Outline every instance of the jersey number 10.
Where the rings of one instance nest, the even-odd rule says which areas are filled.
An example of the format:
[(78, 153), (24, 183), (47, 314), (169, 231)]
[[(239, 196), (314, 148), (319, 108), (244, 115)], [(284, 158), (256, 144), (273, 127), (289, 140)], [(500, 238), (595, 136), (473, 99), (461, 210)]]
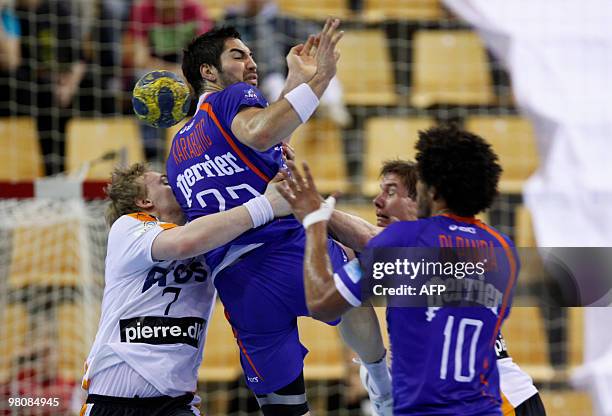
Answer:
[[(454, 358), (455, 362), (454, 369), (454, 380), (458, 382), (468, 382), (472, 381), (475, 375), (475, 369), (476, 351), (479, 337), (483, 324), (480, 320), (468, 318), (462, 318), (459, 322), (456, 338)], [(451, 341), (453, 337), (455, 316), (448, 316), (444, 331), (444, 341), (441, 361), (440, 374), (440, 379), (446, 380), (448, 365)], [(470, 340), (468, 340), (469, 345), (468, 354), (468, 375), (464, 375), (462, 369), (466, 328), (473, 325), (474, 329)]]

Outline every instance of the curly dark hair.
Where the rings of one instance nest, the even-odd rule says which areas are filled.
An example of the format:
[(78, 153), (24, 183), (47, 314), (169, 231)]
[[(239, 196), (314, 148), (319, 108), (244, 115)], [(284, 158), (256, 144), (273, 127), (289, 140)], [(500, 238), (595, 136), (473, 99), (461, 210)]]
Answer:
[(429, 186), (433, 186), (438, 196), (444, 199), (449, 209), (457, 215), (469, 217), (489, 208), (498, 192), (497, 186), (502, 170), (498, 162), (498, 158), (490, 146), (483, 138), (463, 130), (455, 125), (433, 127), (424, 131), (419, 131), (419, 139), (416, 145), (417, 153), (416, 157), (419, 177), (422, 182)]
[(183, 57), (182, 70), (185, 78), (197, 96), (203, 92), (204, 82), (200, 73), (200, 67), (204, 64), (209, 64), (221, 71), (220, 57), (224, 49), (226, 39), (240, 39), (240, 33), (233, 27), (222, 27), (215, 28), (197, 37), (191, 41), (183, 51)]

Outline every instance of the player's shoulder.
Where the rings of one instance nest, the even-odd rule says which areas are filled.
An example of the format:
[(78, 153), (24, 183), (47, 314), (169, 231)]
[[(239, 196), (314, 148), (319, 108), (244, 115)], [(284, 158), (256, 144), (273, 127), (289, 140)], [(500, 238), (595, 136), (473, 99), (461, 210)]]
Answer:
[(416, 240), (415, 237), (422, 232), (423, 228), (427, 226), (421, 219), (416, 221), (401, 221), (395, 222), (386, 227), (382, 232), (370, 240), (368, 246), (369, 248), (382, 247), (408, 247), (413, 246)]
[(138, 237), (143, 235), (152, 228), (160, 227), (163, 229), (169, 229), (177, 226), (174, 224), (162, 222), (153, 216), (149, 214), (141, 212), (134, 212), (136, 213), (127, 214), (120, 217), (112, 224), (109, 234), (109, 240), (119, 238), (123, 239), (131, 237)]

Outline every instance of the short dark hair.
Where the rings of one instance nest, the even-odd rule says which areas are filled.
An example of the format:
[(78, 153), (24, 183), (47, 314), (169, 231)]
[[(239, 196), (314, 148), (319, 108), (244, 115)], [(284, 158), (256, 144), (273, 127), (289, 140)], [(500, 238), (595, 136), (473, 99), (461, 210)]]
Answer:
[(395, 174), (399, 177), (407, 191), (409, 197), (414, 200), (416, 199), (416, 184), (418, 176), (416, 163), (397, 159), (395, 160), (390, 160), (384, 161), (381, 169), (380, 176), (384, 176), (390, 173)]
[(419, 132), (419, 138), (416, 145), (417, 153), (416, 157), (419, 179), (427, 185), (434, 187), (439, 197), (443, 198), (448, 208), (454, 213), (460, 216), (472, 216), (490, 207), (497, 193), (497, 186), (502, 170), (498, 162), (498, 158), (490, 146), (483, 138), (463, 130), (455, 125), (448, 125), (435, 127)]
[(209, 64), (221, 71), (221, 65), (220, 58), (224, 48), (226, 39), (240, 39), (240, 33), (233, 27), (221, 27), (215, 28), (193, 39), (183, 51), (182, 71), (184, 76), (196, 95), (200, 95), (203, 91), (204, 83), (200, 71), (201, 64)]

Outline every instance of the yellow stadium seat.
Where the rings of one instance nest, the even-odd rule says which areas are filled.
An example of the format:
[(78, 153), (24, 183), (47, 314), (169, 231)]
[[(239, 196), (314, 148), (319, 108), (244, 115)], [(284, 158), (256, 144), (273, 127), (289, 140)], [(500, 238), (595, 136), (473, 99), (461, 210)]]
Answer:
[(240, 6), (242, 2), (241, 0), (201, 0), (200, 2), (205, 9), (208, 16), (215, 21), (221, 20), (224, 18), (226, 10), (230, 7)]
[(44, 167), (38, 140), (38, 135), (34, 119), (27, 117), (18, 117), (16, 118), (0, 118), (0, 146), (3, 150), (0, 153), (0, 180), (5, 181), (25, 181), (34, 179), (44, 175)]
[(374, 21), (390, 19), (415, 20), (429, 20), (436, 21), (441, 20), (444, 16), (444, 12), (441, 6), (440, 0), (365, 0), (364, 11), (364, 17), (369, 21)]
[(340, 210), (359, 217), (369, 222), (374, 225), (376, 224), (376, 217), (375, 208), (373, 203), (369, 203), (365, 204), (361, 203), (356, 204), (354, 203), (348, 203), (340, 201), (335, 207)]
[[(128, 117), (120, 117), (116, 118), (92, 119), (72, 119), (67, 125), (66, 166), (68, 172), (75, 173), (83, 167), (85, 163), (92, 162), (86, 178), (92, 180), (109, 180), (112, 169), (124, 159), (128, 165), (137, 162), (141, 162), (145, 160), (139, 128), (134, 118)], [(117, 157), (107, 161), (100, 161), (101, 157), (111, 151), (118, 152)]]
[(519, 366), (536, 380), (545, 381), (550, 380), (554, 375), (554, 371), (549, 363), (548, 356), (548, 344), (543, 320), (538, 307), (513, 307), (508, 318), (505, 322), (502, 328), (502, 332), (507, 344), (508, 352)]
[(58, 348), (58, 369), (61, 376), (67, 379), (77, 380), (80, 382), (84, 372), (84, 364), (95, 336), (95, 332), (84, 330), (84, 328), (95, 328), (99, 320), (99, 304), (94, 305), (88, 304), (86, 312), (85, 307), (81, 300), (75, 303), (62, 303), (57, 308), (57, 344), (53, 343), (52, 346)]
[(594, 414), (593, 409), (593, 405), (589, 394), (584, 392), (565, 390), (547, 390), (540, 390), (540, 395), (544, 404), (547, 414), (557, 416), (591, 416)]
[(28, 331), (29, 325), (27, 312), (24, 306), (20, 304), (11, 304), (3, 303), (0, 310), (0, 383), (7, 382), (10, 378), (12, 369), (18, 356), (23, 352), (28, 340)]
[(281, 12), (298, 17), (323, 20), (330, 16), (332, 16), (343, 19), (349, 16), (350, 12), (347, 6), (349, 3), (345, 0), (314, 0), (306, 1), (284, 0), (278, 0), (277, 3), (281, 11)]
[(529, 281), (542, 280), (546, 275), (541, 257), (536, 248), (537, 246), (535, 239), (531, 217), (528, 209), (522, 205), (518, 205), (515, 210), (515, 243), (519, 251), (521, 266), (520, 276), (518, 284), (522, 285)]
[(69, 286), (78, 286), (82, 281), (82, 255), (85, 248), (78, 224), (75, 224), (74, 218), (69, 218), (51, 223), (17, 227), (13, 231), (13, 237), (8, 279), (10, 286), (14, 288), (21, 288), (31, 285), (52, 286), (56, 285)]
[(508, 193), (521, 193), (523, 184), (536, 169), (539, 163), (535, 136), (531, 123), (527, 120), (519, 116), (475, 116), (466, 119), (466, 129), (485, 138), (493, 147), (499, 158), (503, 171), (499, 186), (501, 192)]
[(338, 64), (337, 75), (342, 84), (345, 102), (350, 105), (396, 105), (398, 98), (395, 91), (395, 83), (391, 56), (385, 33), (381, 30), (348, 30), (338, 45), (341, 58)]
[(298, 320), (300, 339), (303, 344), (309, 351), (305, 359), (304, 376), (306, 380), (324, 380), (343, 379), (346, 367), (343, 355), (343, 349), (337, 327), (328, 325), (322, 322), (306, 317), (300, 317)]
[(422, 108), (437, 104), (464, 105), (489, 105), (494, 103), (495, 97), (492, 86), (492, 79), (485, 49), (479, 37), (475, 32), (464, 30), (455, 31), (433, 30), (423, 30), (415, 33), (413, 43), (414, 59), (414, 68), (412, 74), (412, 88), (411, 103), (416, 107)]
[(569, 308), (568, 330), (569, 348), (569, 361), (571, 366), (578, 366), (583, 364), (584, 360), (584, 308), (578, 307)]
[(296, 161), (301, 167), (301, 162), (305, 161), (309, 164), (319, 191), (326, 194), (332, 193), (336, 191), (346, 192), (349, 186), (345, 156), (340, 129), (332, 122), (328, 120), (314, 119), (298, 128), (291, 137), (290, 144), (295, 149)]
[(239, 352), (236, 340), (233, 334), (232, 329), (224, 314), (224, 306), (219, 302), (217, 302), (210, 321), (205, 345), (203, 362), (199, 370), (198, 379), (204, 382), (224, 382), (236, 380), (242, 372), (239, 359)]
[(379, 174), (383, 161), (394, 159), (413, 160), (415, 153), (414, 146), (418, 138), (418, 131), (426, 129), (434, 125), (434, 121), (429, 118), (385, 117), (374, 117), (368, 119), (365, 124), (365, 152), (363, 164), (363, 173), (362, 194), (369, 196), (376, 195), (379, 191)]

